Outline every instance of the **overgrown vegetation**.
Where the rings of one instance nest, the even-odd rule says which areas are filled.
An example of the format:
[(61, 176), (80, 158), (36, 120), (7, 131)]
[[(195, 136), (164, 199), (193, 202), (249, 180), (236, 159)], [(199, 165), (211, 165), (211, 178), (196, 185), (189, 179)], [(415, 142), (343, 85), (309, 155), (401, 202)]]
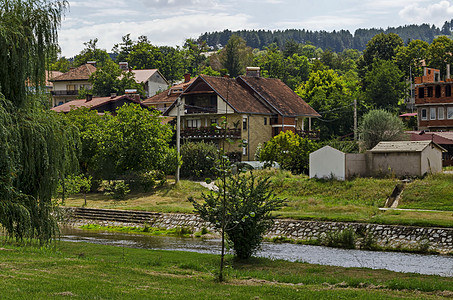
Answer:
[(210, 178), (214, 178), (215, 174), (215, 163), (219, 157), (218, 149), (213, 143), (197, 142), (185, 142), (181, 147), (181, 151), (182, 163), (180, 171), (183, 178), (201, 179)]

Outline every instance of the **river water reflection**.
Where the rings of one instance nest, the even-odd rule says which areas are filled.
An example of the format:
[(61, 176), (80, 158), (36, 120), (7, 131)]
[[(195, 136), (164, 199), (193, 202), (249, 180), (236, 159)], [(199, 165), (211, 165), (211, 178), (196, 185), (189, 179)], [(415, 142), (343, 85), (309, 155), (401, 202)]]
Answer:
[[(340, 249), (318, 246), (268, 243), (262, 243), (262, 249), (255, 256), (292, 261), (298, 261), (315, 264), (349, 267), (362, 267), (374, 269), (385, 269), (398, 272), (408, 272), (453, 277), (453, 256), (426, 255), (390, 252), (386, 252)], [(86, 230), (71, 228), (65, 228), (61, 240), (77, 242), (86, 242), (109, 245), (148, 249), (173, 250), (220, 254), (220, 239), (185, 238), (153, 236)]]

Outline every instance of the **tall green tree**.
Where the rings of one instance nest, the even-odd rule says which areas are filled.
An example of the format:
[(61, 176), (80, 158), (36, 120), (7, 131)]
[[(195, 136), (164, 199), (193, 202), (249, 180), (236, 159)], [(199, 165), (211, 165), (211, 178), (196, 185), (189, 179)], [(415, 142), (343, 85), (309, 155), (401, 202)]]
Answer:
[(23, 1), (14, 0), (0, 2), (0, 61), (4, 67), (0, 69), (0, 158), (0, 223), (9, 236), (21, 239), (25, 237), (37, 238), (42, 242), (50, 241), (56, 232), (56, 223), (52, 215), (53, 207), (51, 200), (56, 190), (58, 179), (70, 173), (76, 168), (79, 145), (79, 138), (77, 129), (67, 123), (63, 117), (44, 109), (42, 105), (45, 95), (41, 94), (45, 76), (46, 64), (55, 54), (57, 47), (57, 30), (66, 7), (67, 3), (58, 1), (34, 0)]
[(375, 108), (392, 109), (396, 108), (401, 100), (404, 98), (407, 92), (407, 85), (403, 78), (403, 74), (393, 61), (377, 60), (373, 65), (372, 70), (367, 73), (365, 79), (366, 84), (365, 93), (366, 98), (369, 104)]
[(396, 55), (394, 59), (400, 70), (404, 72), (405, 77), (407, 78), (411, 75), (414, 77), (423, 75), (423, 65), (426, 61), (429, 45), (427, 42), (419, 40), (411, 40), (407, 46), (399, 47), (397, 51)]
[(223, 52), (221, 57), (221, 61), (223, 65), (228, 71), (231, 77), (236, 77), (245, 73), (245, 69), (252, 60), (252, 52), (250, 47), (247, 47), (245, 41), (237, 35), (233, 35), (229, 40)]
[(139, 94), (143, 96), (145, 95), (144, 87), (140, 84), (135, 81), (133, 72), (125, 71), (121, 70), (117, 64), (112, 61), (107, 61), (103, 67), (99, 68), (91, 75), (89, 80), (92, 84), (92, 92), (96, 95), (102, 97), (106, 96), (110, 96), (111, 93), (115, 93), (119, 95), (124, 94), (126, 89), (136, 89)]
[(427, 66), (434, 68), (439, 69), (441, 73), (441, 76), (445, 76), (446, 72), (446, 65), (448, 64), (453, 65), (453, 55), (452, 57), (453, 49), (453, 41), (449, 38), (445, 36), (440, 36), (435, 38), (429, 46), (427, 50)]
[(314, 128), (320, 129), (321, 139), (329, 139), (335, 136), (342, 136), (351, 133), (353, 129), (353, 105), (354, 99), (357, 95), (358, 80), (354, 73), (347, 73), (348, 77), (340, 76), (333, 70), (320, 70), (311, 73), (308, 80), (297, 88), (295, 92), (305, 101), (318, 112), (322, 115), (321, 119), (315, 121)]
[(95, 61), (97, 67), (102, 67), (108, 62), (112, 61), (109, 55), (106, 51), (107, 50), (99, 49), (97, 45), (98, 41), (97, 37), (94, 39), (90, 39), (90, 41), (84, 43), (85, 47), (79, 54), (74, 57), (73, 66), (77, 67), (86, 63), (89, 61)]
[(373, 65), (376, 60), (393, 60), (395, 57), (399, 48), (404, 46), (404, 42), (397, 34), (393, 33), (379, 33), (374, 36), (367, 44), (362, 56), (358, 63), (359, 67), (359, 76), (364, 77), (367, 72), (371, 71)]

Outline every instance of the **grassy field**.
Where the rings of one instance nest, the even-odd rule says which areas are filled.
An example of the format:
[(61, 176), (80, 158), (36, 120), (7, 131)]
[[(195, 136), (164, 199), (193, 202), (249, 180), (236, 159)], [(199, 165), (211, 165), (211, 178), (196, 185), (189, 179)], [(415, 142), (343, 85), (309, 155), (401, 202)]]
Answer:
[[(307, 219), (338, 221), (365, 222), (387, 224), (453, 227), (453, 174), (443, 174), (428, 176), (423, 179), (418, 179), (408, 184), (403, 192), (400, 207), (405, 208), (433, 210), (439, 210), (438, 212), (388, 211), (379, 211), (379, 207), (383, 207), (386, 200), (399, 180), (394, 178), (377, 179), (373, 178), (358, 178), (348, 181), (324, 180), (310, 179), (306, 176), (296, 175), (283, 171), (258, 171), (259, 176), (271, 176), (273, 190), (279, 197), (288, 199), (286, 205), (274, 215), (283, 218)], [(197, 183), (183, 180), (177, 186), (170, 182), (152, 193), (146, 194), (134, 193), (128, 196), (126, 200), (121, 201), (115, 200), (101, 194), (88, 194), (88, 207), (125, 209), (164, 212), (179, 212), (188, 213), (192, 212), (192, 205), (186, 200), (190, 195), (197, 199), (201, 199), (201, 193), (209, 191)], [(66, 199), (66, 206), (82, 206), (84, 202), (81, 196)]]
[(453, 278), (413, 274), (397, 273), (392, 271), (324, 266), (254, 258), (245, 262), (234, 261), (231, 257), (227, 257), (226, 282), (220, 284), (214, 280), (218, 267), (219, 256), (186, 252), (159, 251), (105, 246), (83, 243), (58, 242), (55, 250), (16, 247), (9, 245), (0, 246), (0, 263), (1, 293), (0, 298), (5, 299), (202, 299), (445, 299), (453, 297)]

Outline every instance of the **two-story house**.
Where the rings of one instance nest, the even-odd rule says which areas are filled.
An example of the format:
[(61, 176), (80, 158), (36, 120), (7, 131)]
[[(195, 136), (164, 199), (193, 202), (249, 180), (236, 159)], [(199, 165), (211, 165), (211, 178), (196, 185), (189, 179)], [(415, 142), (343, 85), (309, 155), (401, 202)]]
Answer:
[(144, 86), (146, 98), (151, 97), (167, 89), (169, 85), (169, 83), (166, 79), (161, 73), (158, 69), (151, 69), (135, 70), (129, 69), (127, 62), (120, 62), (119, 67), (124, 71), (129, 71), (133, 73), (136, 82), (141, 84)]
[(63, 104), (70, 101), (76, 100), (80, 89), (84, 88), (90, 91), (91, 85), (89, 79), (92, 73), (96, 71), (95, 63), (91, 62), (80, 66), (76, 68), (71, 69), (67, 72), (60, 75), (50, 80), (53, 84), (53, 88), (51, 92), (52, 98), (52, 107)]
[(183, 92), (196, 78), (190, 78), (190, 74), (184, 74), (184, 82), (174, 85), (168, 89), (149, 98), (144, 100), (143, 103), (149, 107), (152, 107), (164, 113), (175, 101)]
[(439, 69), (427, 68), (424, 69), (424, 76), (418, 77), (415, 78), (415, 107), (417, 108), (418, 120), (418, 130), (443, 131), (453, 130), (453, 97), (452, 93), (453, 81), (450, 77), (450, 69), (447, 65), (447, 73), (443, 82), (441, 79), (441, 75)]
[[(241, 76), (237, 78), (214, 77), (201, 75), (180, 95), (182, 105), (179, 106), (181, 118), (181, 139), (186, 140), (201, 140), (215, 142), (227, 152), (241, 152), (241, 160), (253, 160), (258, 145), (269, 140), (281, 131), (291, 130), (304, 136), (315, 138), (319, 135), (311, 130), (311, 118), (321, 116), (279, 79), (263, 78), (255, 74), (254, 76)], [(176, 100), (164, 114), (170, 116), (177, 116)], [(220, 130), (213, 124), (219, 124), (227, 129)], [(223, 142), (226, 138), (235, 142), (231, 144)]]

